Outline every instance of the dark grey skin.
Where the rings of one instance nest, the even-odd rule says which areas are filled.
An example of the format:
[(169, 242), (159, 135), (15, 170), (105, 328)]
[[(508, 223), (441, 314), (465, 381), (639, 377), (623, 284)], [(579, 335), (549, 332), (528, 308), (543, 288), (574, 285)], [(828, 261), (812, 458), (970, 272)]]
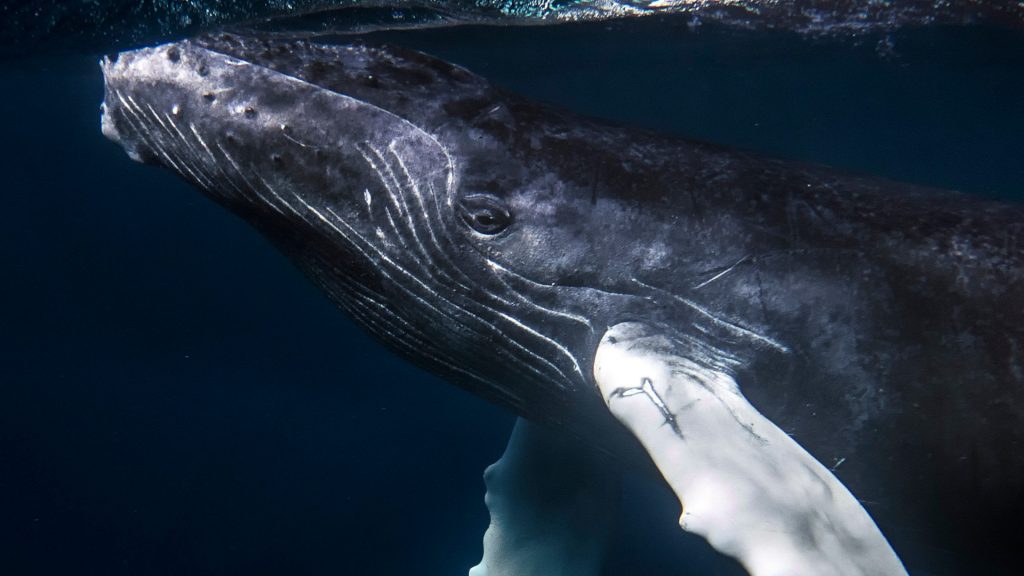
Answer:
[(592, 120), (508, 94), (460, 67), (400, 48), (339, 47), (217, 36), (125, 53), (103, 65), (106, 82), (104, 132), (137, 159), (167, 166), (261, 230), (375, 338), (410, 360), (526, 417), (558, 425), (628, 460), (644, 461), (640, 449), (609, 416), (593, 384), (592, 357), (606, 328), (624, 321), (644, 322), (687, 344), (692, 360), (732, 374), (751, 403), (833, 471), (858, 496), (914, 572), (907, 550), (920, 543), (943, 550), (950, 565), (1014, 555), (1024, 539), (1015, 525), (1024, 507), (1024, 208), (785, 162)]

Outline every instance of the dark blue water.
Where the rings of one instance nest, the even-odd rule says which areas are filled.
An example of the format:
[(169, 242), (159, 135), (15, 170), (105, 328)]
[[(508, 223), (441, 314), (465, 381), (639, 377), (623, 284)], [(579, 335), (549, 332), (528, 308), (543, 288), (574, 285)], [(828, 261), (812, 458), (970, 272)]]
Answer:
[[(135, 164), (98, 133), (101, 80), (95, 55), (65, 54), (0, 66), (2, 208), (0, 219), (0, 574), (362, 574), (461, 575), (478, 560), (487, 517), (480, 474), (503, 450), (514, 417), (395, 359), (363, 335), (255, 232), (166, 171)], [(514, 90), (585, 112), (684, 135), (904, 180), (1009, 200), (1024, 201), (1024, 41), (1012, 32), (936, 29), (851, 41), (807, 41), (783, 34), (731, 32), (655, 22), (523, 29), (466, 28), (384, 35), (375, 39), (409, 44), (454, 60)], [(735, 566), (681, 548), (694, 545), (677, 533), (671, 499), (635, 478), (626, 495), (628, 512), (607, 574), (738, 574)], [(913, 548), (914, 574), (953, 574), (955, 564), (940, 550)], [(984, 566), (978, 574), (1012, 574), (1008, 567)]]

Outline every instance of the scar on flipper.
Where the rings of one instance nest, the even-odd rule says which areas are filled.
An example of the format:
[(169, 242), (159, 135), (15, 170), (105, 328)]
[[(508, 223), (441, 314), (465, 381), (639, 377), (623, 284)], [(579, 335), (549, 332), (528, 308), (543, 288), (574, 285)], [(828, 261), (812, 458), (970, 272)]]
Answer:
[(668, 407), (653, 386), (651, 379), (644, 377), (639, 387), (625, 388), (618, 388), (612, 391), (609, 395), (609, 401), (613, 398), (625, 398), (639, 394), (643, 394), (647, 396), (662, 414), (666, 424), (668, 424), (675, 434), (682, 438), (684, 438), (677, 421), (676, 415), (670, 411)]

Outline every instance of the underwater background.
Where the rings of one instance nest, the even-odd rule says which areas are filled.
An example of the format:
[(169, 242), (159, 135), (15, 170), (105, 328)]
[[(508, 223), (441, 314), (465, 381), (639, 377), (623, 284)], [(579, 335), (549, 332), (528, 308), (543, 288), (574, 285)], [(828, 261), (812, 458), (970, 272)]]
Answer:
[[(98, 132), (102, 82), (96, 53), (40, 51), (0, 62), (0, 199), (0, 574), (204, 575), (225, 574), (460, 575), (479, 560), (487, 516), (481, 472), (502, 453), (515, 417), (400, 361), (359, 331), (255, 231), (166, 171), (134, 163)], [(936, 27), (837, 38), (811, 38), (780, 31), (745, 31), (678, 18), (658, 18), (540, 27), (465, 27), (369, 34), (367, 41), (405, 44), (454, 61), (513, 91), (592, 114), (683, 136), (1008, 201), (1024, 202), (1024, 34), (1004, 29)], [(678, 531), (672, 496), (641, 477), (626, 485), (626, 513), (606, 569), (606, 575), (741, 575), (744, 571)], [(913, 526), (889, 535), (915, 575), (968, 574), (941, 550), (911, 547)], [(992, 566), (973, 566), (972, 574), (1016, 574), (994, 560)]]

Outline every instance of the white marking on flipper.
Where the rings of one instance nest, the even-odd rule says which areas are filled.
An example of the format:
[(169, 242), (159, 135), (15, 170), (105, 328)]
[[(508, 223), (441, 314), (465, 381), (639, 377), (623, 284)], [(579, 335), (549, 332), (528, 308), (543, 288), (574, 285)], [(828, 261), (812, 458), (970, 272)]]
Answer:
[[(776, 425), (762, 416), (743, 396), (729, 375), (691, 361), (678, 352), (673, 341), (643, 324), (623, 323), (609, 329), (599, 346), (594, 363), (594, 377), (611, 411), (642, 443), (685, 509), (679, 521), (684, 529), (702, 535), (719, 551), (737, 558), (753, 576), (907, 576), (904, 567), (866, 511), (833, 474)], [(657, 392), (666, 410), (675, 416), (685, 440), (664, 426), (664, 412), (637, 383), (646, 379), (658, 383)], [(632, 394), (614, 393), (619, 390), (638, 390)]]

